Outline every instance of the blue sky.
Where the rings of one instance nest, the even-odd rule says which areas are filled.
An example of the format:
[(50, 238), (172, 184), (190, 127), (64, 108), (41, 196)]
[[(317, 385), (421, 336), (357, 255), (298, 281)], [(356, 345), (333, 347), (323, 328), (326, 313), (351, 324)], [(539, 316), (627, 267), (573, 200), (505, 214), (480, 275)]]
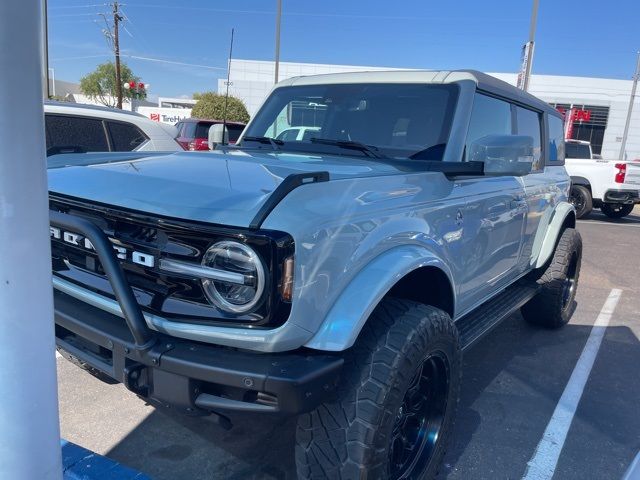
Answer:
[[(528, 37), (532, 0), (460, 0), (456, 1), (412, 0), (392, 2), (388, 0), (340, 0), (306, 1), (283, 0), (281, 61), (418, 68), (472, 68), (492, 72), (517, 72), (521, 47)], [(274, 55), (275, 0), (126, 0), (123, 9), (126, 19), (121, 37), (121, 47), (125, 60), (135, 73), (152, 86), (151, 94), (166, 96), (188, 96), (195, 92), (217, 89), (217, 78), (226, 76), (226, 61), (231, 27), (235, 28), (234, 58), (272, 60)], [(533, 73), (603, 77), (626, 79), (632, 76), (635, 65), (635, 53), (640, 47), (640, 2), (636, 0), (599, 1), (593, 0), (540, 0)], [(110, 10), (101, 0), (49, 0), (49, 58), (57, 78), (75, 82), (98, 64), (112, 58), (102, 31), (104, 23), (99, 14)]]

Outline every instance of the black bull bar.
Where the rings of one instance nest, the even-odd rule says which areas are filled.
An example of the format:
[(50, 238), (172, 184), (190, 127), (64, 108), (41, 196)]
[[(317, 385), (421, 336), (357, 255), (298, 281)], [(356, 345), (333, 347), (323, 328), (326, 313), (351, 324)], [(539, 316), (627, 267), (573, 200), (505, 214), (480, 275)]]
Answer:
[(124, 384), (130, 390), (157, 405), (169, 406), (188, 414), (215, 413), (229, 411), (297, 414), (314, 409), (335, 391), (344, 359), (340, 353), (330, 354), (303, 349), (278, 353), (262, 353), (243, 351), (173, 337), (149, 328), (142, 310), (127, 279), (111, 243), (104, 232), (90, 220), (51, 210), (50, 221), (52, 226), (79, 233), (91, 242), (110, 283), (126, 325), (122, 324), (121, 318), (60, 292), (54, 292), (57, 344), (68, 357)]

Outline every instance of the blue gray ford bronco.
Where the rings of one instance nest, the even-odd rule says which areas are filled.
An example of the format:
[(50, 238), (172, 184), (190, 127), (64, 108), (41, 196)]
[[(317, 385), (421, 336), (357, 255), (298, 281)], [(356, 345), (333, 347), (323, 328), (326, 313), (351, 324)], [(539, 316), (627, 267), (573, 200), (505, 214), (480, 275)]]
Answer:
[[(278, 83), (234, 146), (218, 144), (214, 152), (166, 154), (79, 154), (50, 157), (49, 177), (53, 279), (57, 344), (64, 356), (100, 376), (120, 382), (146, 401), (192, 415), (211, 415), (227, 426), (234, 415), (252, 412), (298, 416), (295, 453), (298, 478), (433, 478), (450, 439), (460, 387), (462, 352), (519, 308), (525, 320), (549, 329), (563, 326), (573, 313), (581, 259), (581, 237), (575, 229), (575, 211), (567, 199), (571, 182), (565, 170), (562, 118), (541, 100), (482, 73), (471, 71), (356, 72), (296, 78)], [(280, 135), (293, 128), (296, 135)]]

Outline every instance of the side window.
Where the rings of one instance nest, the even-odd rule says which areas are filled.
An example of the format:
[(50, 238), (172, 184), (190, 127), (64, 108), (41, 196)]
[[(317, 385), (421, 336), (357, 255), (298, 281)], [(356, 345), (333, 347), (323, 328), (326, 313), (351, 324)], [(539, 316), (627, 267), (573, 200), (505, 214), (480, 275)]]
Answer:
[(107, 140), (103, 126), (102, 121), (98, 119), (60, 115), (46, 115), (46, 127), (48, 139), (47, 152), (48, 155), (58, 153), (78, 151), (94, 152), (95, 151), (109, 151)]
[(565, 152), (564, 129), (563, 121), (559, 118), (553, 115), (548, 115), (549, 135), (549, 151), (548, 158), (550, 164), (563, 165), (565, 158)]
[(536, 172), (542, 170), (544, 167), (542, 153), (541, 124), (541, 115), (534, 111), (522, 107), (516, 106), (517, 134), (519, 135), (532, 137), (533, 141), (533, 160), (532, 171)]
[(229, 142), (233, 143), (237, 142), (238, 139), (240, 135), (244, 129), (244, 126), (236, 125), (228, 125), (227, 128), (228, 128), (229, 136)]
[(176, 130), (177, 128), (178, 133), (177, 137), (180, 137), (182, 133), (183, 122), (178, 122), (175, 124)]
[(469, 160), (469, 156), (471, 151), (471, 145), (478, 140), (488, 135), (512, 135), (512, 124), (511, 105), (507, 102), (481, 94), (476, 94), (472, 111), (465, 147), (465, 161)]
[(132, 151), (148, 140), (147, 136), (136, 126), (128, 123), (118, 122), (112, 122), (107, 122), (111, 138), (113, 149), (115, 151), (121, 152)]

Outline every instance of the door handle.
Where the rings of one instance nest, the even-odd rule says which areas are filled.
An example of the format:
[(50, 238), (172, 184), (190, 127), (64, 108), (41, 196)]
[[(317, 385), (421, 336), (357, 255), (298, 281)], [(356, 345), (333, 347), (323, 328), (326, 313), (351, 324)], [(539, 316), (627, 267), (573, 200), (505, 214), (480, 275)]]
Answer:
[(500, 203), (490, 206), (488, 209), (488, 214), (491, 215), (498, 215), (503, 213), (507, 211), (507, 204), (505, 203)]

